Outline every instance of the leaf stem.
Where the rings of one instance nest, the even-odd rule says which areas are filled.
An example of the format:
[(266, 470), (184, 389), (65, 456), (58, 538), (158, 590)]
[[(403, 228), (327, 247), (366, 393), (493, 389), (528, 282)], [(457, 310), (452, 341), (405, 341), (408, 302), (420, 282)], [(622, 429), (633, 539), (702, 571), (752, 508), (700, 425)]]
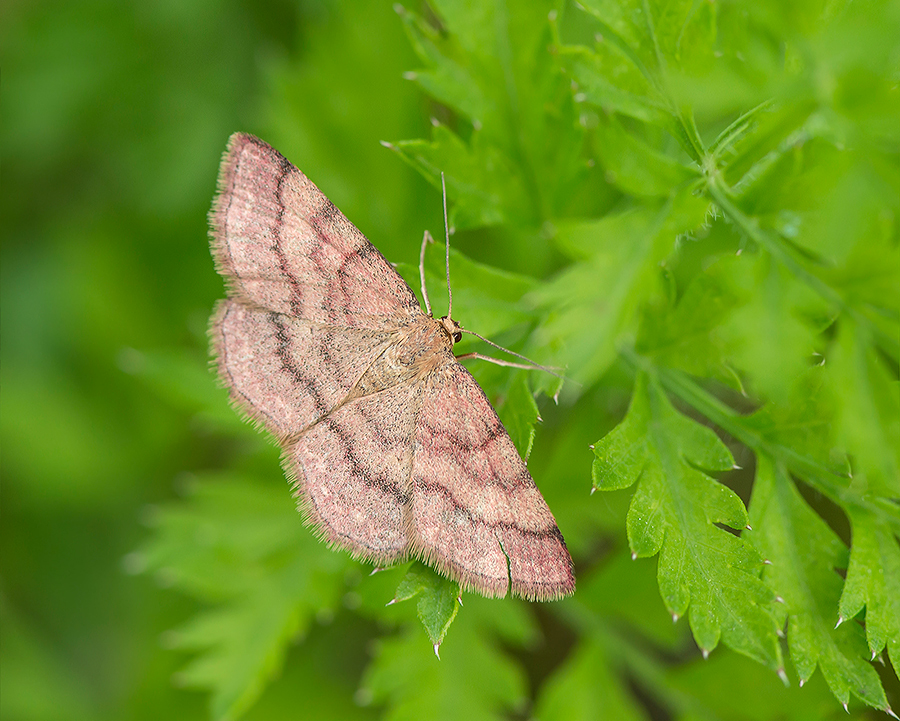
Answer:
[(763, 102), (740, 116), (723, 131), (719, 135), (709, 148), (710, 155), (717, 156), (725, 148), (731, 147), (741, 136), (749, 130), (757, 115), (758, 115), (774, 106), (774, 101), (770, 99)]

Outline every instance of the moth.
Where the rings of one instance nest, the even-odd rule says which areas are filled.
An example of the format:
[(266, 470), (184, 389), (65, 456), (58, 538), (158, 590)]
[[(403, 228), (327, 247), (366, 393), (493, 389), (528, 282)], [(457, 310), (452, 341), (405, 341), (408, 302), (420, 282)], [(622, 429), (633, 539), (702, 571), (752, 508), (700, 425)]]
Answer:
[(433, 318), (427, 299), (424, 313), (414, 293), (386, 259), (302, 172), (261, 139), (239, 132), (231, 137), (220, 167), (217, 195), (210, 213), (211, 250), (229, 297), (216, 305), (209, 331), (218, 374), (236, 407), (279, 439), (285, 472), (294, 487), (301, 513), (325, 541), (379, 567), (418, 558), (467, 589), (489, 597), (503, 597), (509, 593), (532, 600), (553, 600), (573, 593), (575, 583), (571, 558), (553, 516), (485, 394), (452, 351), (463, 329), (451, 317)]

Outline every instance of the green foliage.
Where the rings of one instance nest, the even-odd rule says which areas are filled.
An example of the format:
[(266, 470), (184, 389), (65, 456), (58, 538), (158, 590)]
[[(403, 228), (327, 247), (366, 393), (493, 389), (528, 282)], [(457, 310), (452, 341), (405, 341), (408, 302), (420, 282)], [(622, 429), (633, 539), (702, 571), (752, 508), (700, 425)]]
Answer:
[(665, 605), (675, 621), (690, 609), (689, 619), (694, 638), (706, 657), (722, 638), (731, 647), (781, 671), (781, 661), (774, 620), (770, 610), (773, 594), (758, 578), (762, 560), (752, 546), (715, 525), (722, 524), (736, 530), (748, 527), (748, 515), (738, 495), (700, 470), (725, 471), (734, 467), (730, 453), (713, 431), (679, 414), (671, 405), (663, 390), (641, 373), (637, 381), (629, 413), (620, 425), (596, 444), (593, 470), (594, 486), (605, 491), (629, 487), (640, 479), (626, 518), (629, 542), (634, 558), (660, 555), (658, 570), (659, 585)]
[(896, 621), (900, 616), (900, 553), (889, 525), (866, 510), (850, 508), (848, 512), (853, 540), (846, 580), (839, 603), (839, 621), (856, 617), (866, 607), (866, 635), (872, 658), (877, 657), (886, 647), (892, 664), (896, 668), (900, 651), (900, 635), (897, 631)]
[(156, 533), (137, 558), (140, 564), (157, 573), (166, 584), (178, 588), (215, 605), (166, 635), (167, 646), (201, 652), (176, 678), (181, 685), (212, 690), (212, 713), (217, 718), (237, 718), (256, 701), (267, 681), (280, 669), (288, 643), (304, 637), (316, 615), (332, 613), (345, 586), (341, 572), (347, 561), (323, 548), (297, 522), (296, 513), (282, 488), (258, 487), (244, 479), (217, 476), (189, 481), (188, 501), (155, 511), (151, 519)]
[(752, 535), (757, 545), (771, 563), (765, 574), (767, 581), (782, 593), (783, 614), (788, 620), (788, 644), (793, 662), (801, 683), (808, 681), (818, 663), (829, 686), (842, 703), (848, 703), (850, 690), (868, 703), (883, 708), (887, 703), (875, 670), (864, 661), (865, 649), (862, 629), (853, 623), (839, 628), (832, 621), (841, 583), (833, 569), (847, 567), (846, 548), (826, 523), (808, 507), (783, 469), (773, 465), (771, 460), (760, 453), (751, 509), (757, 529)]
[[(900, 8), (890, 0), (784, 2), (435, 0), (394, 10), (386, 3), (89, 3), (11, 4), (0, 30), (10, 75), (4, 85), (2, 324), (3, 445), (0, 718), (23, 718), (523, 718), (836, 719), (900, 707), (900, 220)], [(417, 252), (423, 229), (442, 239), (440, 172), (448, 179), (454, 315), (465, 327), (565, 373), (564, 385), (548, 374), (467, 361), (500, 415), (559, 522), (576, 562), (578, 588), (573, 598), (547, 605), (467, 596), (420, 563), (377, 572), (323, 546), (297, 516), (273, 447), (235, 416), (206, 368), (205, 326), (212, 302), (223, 294), (204, 240), (217, 163), (228, 134), (239, 128), (260, 134), (300, 166), (418, 289)], [(443, 244), (426, 254), (426, 280), (437, 315), (446, 309)], [(500, 353), (468, 335), (458, 352)]]
[(417, 613), (434, 646), (435, 655), (439, 655), (439, 647), (457, 614), (461, 601), (461, 593), (458, 585), (438, 575), (430, 568), (419, 562), (414, 562), (400, 582), (394, 597), (390, 603), (405, 601), (418, 596)]
[[(493, 719), (511, 711), (524, 708), (527, 702), (526, 681), (522, 667), (498, 647), (498, 635), (509, 644), (519, 646), (532, 632), (530, 619), (520, 611), (491, 608), (490, 603), (478, 598), (472, 598), (459, 620), (453, 627), (452, 648), (448, 646), (438, 662), (427, 643), (423, 644), (420, 630), (408, 628), (402, 634), (386, 639), (378, 645), (374, 659), (363, 680), (363, 688), (369, 698), (388, 706), (386, 717), (393, 720), (421, 718), (423, 713), (434, 719)], [(501, 612), (507, 616), (502, 620), (497, 617)]]

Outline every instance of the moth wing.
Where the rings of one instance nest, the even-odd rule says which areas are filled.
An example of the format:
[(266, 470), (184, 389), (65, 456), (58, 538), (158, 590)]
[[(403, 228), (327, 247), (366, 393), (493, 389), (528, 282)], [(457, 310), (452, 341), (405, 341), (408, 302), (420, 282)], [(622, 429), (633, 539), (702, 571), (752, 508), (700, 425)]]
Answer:
[(296, 317), (250, 307), (233, 300), (224, 300), (219, 305), (211, 320), (210, 335), (219, 376), (228, 389), (233, 403), (240, 409), (282, 441), (294, 436), (327, 414), (342, 401), (372, 363), (393, 341), (390, 331), (324, 326)]
[(417, 416), (410, 488), (409, 534), (412, 553), (462, 585), (486, 596), (505, 596), (507, 592), (532, 600), (551, 600), (573, 593), (575, 584), (571, 558), (554, 518), (497, 415), (479, 385), (448, 349), (446, 361), (420, 384), (421, 408)]
[(341, 406), (287, 445), (283, 459), (287, 474), (294, 482), (300, 505), (309, 520), (329, 544), (345, 548), (355, 556), (379, 565), (389, 565), (408, 557), (407, 517), (409, 509), (408, 485), (412, 462), (414, 426), (418, 401), (415, 383), (399, 383), (377, 393), (354, 399)]
[(252, 306), (324, 324), (346, 327), (393, 328), (422, 313), (416, 297), (392, 266), (352, 223), (331, 203), (305, 175), (268, 144), (251, 135), (236, 133), (231, 137), (220, 167), (217, 196), (210, 214), (211, 249), (220, 274), (227, 279), (230, 297)]

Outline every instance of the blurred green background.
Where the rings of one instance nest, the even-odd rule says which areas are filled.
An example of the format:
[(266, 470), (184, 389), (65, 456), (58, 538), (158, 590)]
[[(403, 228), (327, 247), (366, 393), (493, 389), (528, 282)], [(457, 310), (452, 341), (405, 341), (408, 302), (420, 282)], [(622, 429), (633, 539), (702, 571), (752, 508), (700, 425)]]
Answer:
[[(266, 533), (301, 549), (314, 571), (339, 580), (335, 598), (311, 594), (283, 668), (277, 653), (251, 672), (248, 718), (375, 718), (429, 718), (437, 703), (446, 717), (525, 718), (824, 718), (844, 715), (817, 671), (803, 691), (784, 688), (773, 672), (722, 646), (704, 663), (683, 623), (673, 627), (660, 599), (653, 562), (631, 563), (623, 525), (631, 490), (597, 494), (589, 506), (591, 454), (586, 449), (623, 417), (632, 379), (617, 365), (567, 409), (541, 401), (543, 420), (530, 465), (580, 565), (578, 598), (553, 609), (510, 601), (492, 603), (468, 596), (438, 666), (410, 603), (393, 626), (381, 607), (397, 585), (397, 575), (361, 582), (365, 568), (316, 544), (295, 516), (274, 447), (242, 425), (207, 370), (206, 324), (213, 302), (225, 293), (208, 254), (206, 216), (227, 137), (238, 129), (258, 134), (300, 167), (391, 261), (415, 263), (423, 228), (441, 235), (440, 193), (379, 141), (430, 137), (432, 114), (447, 122), (451, 114), (402, 76), (422, 64), (390, 2), (202, 0), (143, 3), (49, 0), (39, 4), (11, 0), (0, 9), (2, 150), (2, 464), (0, 546), (0, 715), (5, 719), (108, 719), (209, 718), (209, 693), (186, 688), (182, 670), (195, 655), (175, 629), (222, 600), (220, 587), (208, 583), (199, 552), (195, 579), (147, 573), (140, 553), (158, 525), (189, 529), (182, 546), (212, 547), (236, 568), (258, 569), (237, 546), (266, 547)], [(577, 240), (544, 242), (551, 228), (502, 226), (460, 234), (455, 246), (478, 261), (543, 279), (572, 259), (590, 257)], [(581, 157), (582, 138), (570, 123), (578, 168), (563, 168), (581, 184), (573, 201), (561, 186), (552, 209), (573, 218), (601, 215), (627, 195), (611, 173)], [(767, 49), (747, 43), (761, 57), (738, 88), (729, 79), (692, 97), (699, 111), (710, 105), (708, 135), (754, 104), (739, 93), (769, 72)], [(699, 244), (686, 243), (672, 284), (705, 270), (706, 252), (734, 257), (738, 234), (722, 222)], [(596, 376), (614, 364), (616, 335), (597, 332), (586, 343), (606, 344)], [(891, 109), (872, 114), (849, 91), (839, 99), (865, 119), (881, 122)], [(233, 518), (232, 546), (208, 542), (225, 518)], [(761, 194), (757, 208), (787, 226), (795, 217), (769, 208), (778, 202)], [(800, 150), (784, 161), (801, 178), (793, 188), (804, 196)], [(800, 25), (787, 10), (766, 17), (773, 27)], [(752, 481), (750, 471), (731, 480), (746, 502)], [(622, 324), (633, 321), (639, 301), (625, 298)], [(592, 302), (597, 278), (587, 274), (579, 290)], [(194, 680), (224, 676), (221, 668), (195, 669)], [(881, 670), (890, 698), (896, 702), (896, 678)], [(597, 143), (596, 156), (612, 165), (610, 144)], [(747, 30), (739, 23), (722, 30), (741, 40)], [(554, 292), (574, 295), (565, 276)], [(591, 41), (591, 33), (574, 23), (570, 31)], [(220, 525), (203, 525), (212, 508)], [(597, 319), (595, 305), (575, 309)], [(579, 128), (598, 120), (586, 112)]]

